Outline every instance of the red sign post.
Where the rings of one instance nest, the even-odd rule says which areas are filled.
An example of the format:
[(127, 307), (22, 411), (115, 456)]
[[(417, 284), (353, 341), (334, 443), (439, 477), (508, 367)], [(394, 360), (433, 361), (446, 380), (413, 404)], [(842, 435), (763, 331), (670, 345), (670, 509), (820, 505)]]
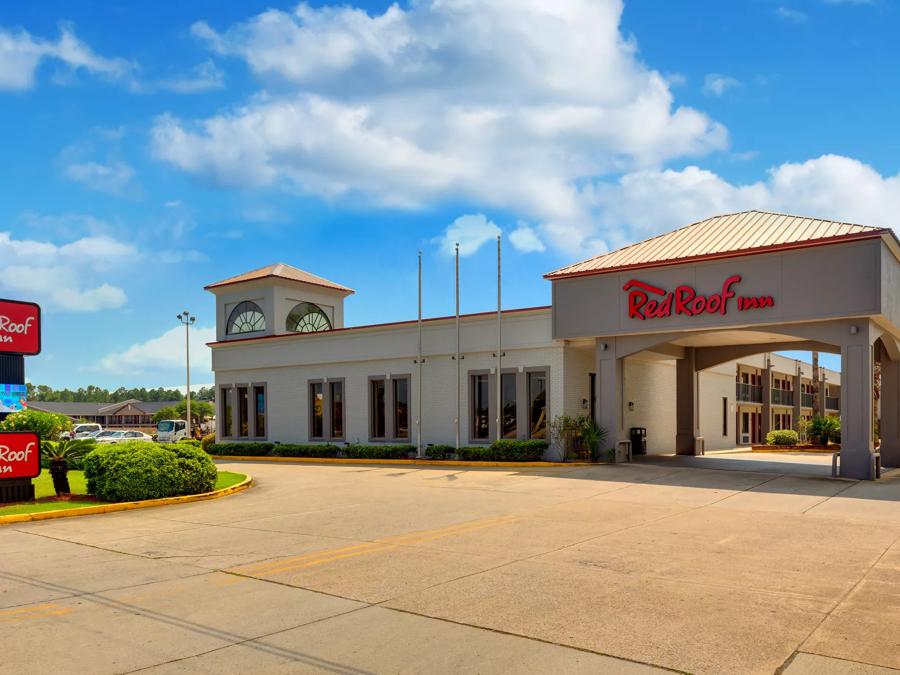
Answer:
[(34, 303), (0, 299), (0, 353), (5, 354), (30, 355), (37, 355), (41, 350), (41, 313), (39, 305)]
[(40, 460), (40, 442), (37, 434), (30, 432), (0, 432), (0, 479), (29, 479), (37, 477), (41, 473)]

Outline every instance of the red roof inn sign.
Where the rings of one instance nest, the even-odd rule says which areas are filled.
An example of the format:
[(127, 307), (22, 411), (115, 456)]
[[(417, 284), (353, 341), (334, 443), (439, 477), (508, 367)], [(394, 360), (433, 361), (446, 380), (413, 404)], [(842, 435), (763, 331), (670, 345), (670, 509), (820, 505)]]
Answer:
[(33, 303), (0, 299), (0, 354), (35, 355), (41, 351), (41, 314), (39, 305)]
[(709, 295), (700, 294), (692, 286), (680, 285), (670, 292), (634, 279), (624, 285), (623, 290), (628, 291), (628, 318), (641, 320), (667, 317), (675, 315), (694, 316), (705, 314), (718, 314), (724, 316), (733, 308), (741, 312), (761, 309), (774, 306), (773, 296), (738, 296), (733, 288), (741, 282), (741, 276), (734, 275), (725, 279), (720, 292)]
[(0, 434), (0, 479), (29, 479), (37, 477), (41, 472), (40, 463), (39, 440), (37, 434), (30, 432), (5, 432)]

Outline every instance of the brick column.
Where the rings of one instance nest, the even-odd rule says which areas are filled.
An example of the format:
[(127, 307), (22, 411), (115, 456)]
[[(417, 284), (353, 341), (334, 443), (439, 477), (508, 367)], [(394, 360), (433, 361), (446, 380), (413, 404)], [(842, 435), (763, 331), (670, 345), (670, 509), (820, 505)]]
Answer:
[(676, 359), (676, 454), (693, 455), (695, 451), (695, 444), (698, 433), (698, 402), (699, 384), (695, 361), (695, 349), (689, 346), (685, 351), (685, 358)]

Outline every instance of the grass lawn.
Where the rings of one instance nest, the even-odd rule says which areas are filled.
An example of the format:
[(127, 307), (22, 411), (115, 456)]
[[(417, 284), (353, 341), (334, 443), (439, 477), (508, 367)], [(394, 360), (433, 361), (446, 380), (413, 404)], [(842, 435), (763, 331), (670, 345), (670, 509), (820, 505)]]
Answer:
[[(0, 507), (0, 516), (61, 510), (95, 505), (105, 503), (94, 500), (78, 500), (77, 496), (87, 494), (86, 483), (83, 472), (73, 470), (68, 473), (70, 486), (74, 498), (70, 501), (29, 503)], [(39, 477), (33, 480), (36, 498), (39, 499), (55, 495), (49, 471), (44, 469)], [(240, 473), (219, 471), (215, 488), (217, 490), (230, 487), (244, 480), (246, 476)]]

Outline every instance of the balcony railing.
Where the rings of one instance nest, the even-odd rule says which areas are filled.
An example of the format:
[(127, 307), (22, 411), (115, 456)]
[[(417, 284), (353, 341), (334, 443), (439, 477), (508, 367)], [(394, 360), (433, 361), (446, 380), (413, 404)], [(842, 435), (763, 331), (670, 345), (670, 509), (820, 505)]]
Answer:
[(826, 410), (840, 410), (840, 397), (826, 397)]
[(736, 401), (762, 403), (762, 389), (760, 385), (755, 385), (737, 382), (736, 385)]
[(775, 405), (793, 405), (794, 397), (793, 398), (794, 391), (774, 388), (771, 391), (771, 403)]
[(813, 407), (813, 394), (809, 393), (801, 393), (801, 405), (804, 407), (809, 407), (809, 408)]

